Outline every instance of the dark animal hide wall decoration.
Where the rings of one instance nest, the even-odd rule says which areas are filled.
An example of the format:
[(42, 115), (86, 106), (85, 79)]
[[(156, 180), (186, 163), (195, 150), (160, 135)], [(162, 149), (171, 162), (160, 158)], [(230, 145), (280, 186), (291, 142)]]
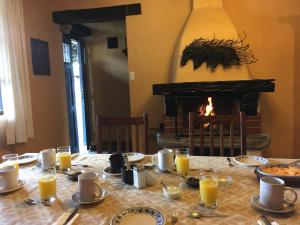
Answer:
[(183, 52), (180, 64), (182, 66), (186, 65), (187, 61), (192, 59), (193, 63), (194, 70), (198, 68), (205, 62), (207, 66), (213, 71), (219, 64), (223, 66), (223, 68), (227, 68), (233, 65), (239, 66), (243, 64), (248, 64), (255, 63), (257, 60), (252, 52), (249, 48), (249, 44), (244, 44), (245, 37), (237, 41), (233, 39), (225, 40), (221, 39), (221, 40), (215, 38), (211, 40), (200, 38), (195, 40), (184, 49)]

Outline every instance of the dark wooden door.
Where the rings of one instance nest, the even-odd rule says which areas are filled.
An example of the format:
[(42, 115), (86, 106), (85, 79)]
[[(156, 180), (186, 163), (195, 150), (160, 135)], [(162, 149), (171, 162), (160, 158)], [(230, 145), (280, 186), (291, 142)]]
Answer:
[(69, 36), (65, 35), (63, 37), (64, 63), (65, 77), (66, 88), (67, 100), (68, 116), (69, 126), (70, 144), (72, 153), (74, 153), (79, 152), (78, 133), (77, 129), (76, 110), (75, 99), (74, 90), (73, 73), (72, 64), (71, 43), (71, 39)]

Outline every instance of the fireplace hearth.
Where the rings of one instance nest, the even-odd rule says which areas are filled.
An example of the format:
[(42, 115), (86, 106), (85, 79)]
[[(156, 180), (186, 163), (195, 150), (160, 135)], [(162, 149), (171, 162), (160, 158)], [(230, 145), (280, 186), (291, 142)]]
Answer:
[(201, 82), (170, 83), (153, 85), (153, 95), (163, 95), (165, 102), (165, 113), (163, 127), (165, 133), (174, 134), (176, 138), (188, 135), (188, 113), (191, 112), (200, 113), (200, 108), (208, 104), (208, 98), (212, 96), (214, 112), (217, 115), (229, 115), (236, 114), (240, 112), (245, 112), (246, 116), (246, 130), (247, 134), (254, 134), (261, 133), (260, 124), (260, 114), (258, 111), (258, 105), (259, 97), (261, 92), (274, 92), (275, 88), (275, 79), (269, 79), (261, 80), (258, 79), (254, 80), (245, 80), (223, 81)]

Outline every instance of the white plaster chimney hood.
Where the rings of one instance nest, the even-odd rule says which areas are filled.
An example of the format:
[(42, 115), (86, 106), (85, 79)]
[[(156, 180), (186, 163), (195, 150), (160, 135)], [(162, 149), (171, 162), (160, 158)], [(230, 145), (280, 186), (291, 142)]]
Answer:
[(180, 37), (179, 38), (174, 55), (172, 70), (172, 82), (178, 83), (183, 82), (219, 81), (230, 80), (246, 80), (250, 79), (247, 65), (236, 66), (232, 66), (229, 68), (224, 69), (222, 66), (218, 65), (216, 69), (213, 71), (206, 67), (206, 62), (194, 71), (193, 67), (193, 63), (190, 59), (185, 66), (181, 66), (180, 62), (183, 50), (188, 45), (194, 40), (199, 38), (214, 39), (212, 38), (221, 39), (239, 39), (238, 33), (222, 5), (222, 0), (193, 0), (193, 8), (191, 13)]

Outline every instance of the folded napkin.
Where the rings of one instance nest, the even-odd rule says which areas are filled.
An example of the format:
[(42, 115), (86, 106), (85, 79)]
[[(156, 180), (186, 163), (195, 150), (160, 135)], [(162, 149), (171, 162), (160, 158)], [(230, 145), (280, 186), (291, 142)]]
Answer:
[[(68, 217), (72, 212), (72, 211), (68, 212), (64, 212), (52, 225), (63, 225), (67, 219)], [(79, 216), (79, 213), (76, 213), (74, 217), (66, 224), (68, 225), (72, 225)]]

